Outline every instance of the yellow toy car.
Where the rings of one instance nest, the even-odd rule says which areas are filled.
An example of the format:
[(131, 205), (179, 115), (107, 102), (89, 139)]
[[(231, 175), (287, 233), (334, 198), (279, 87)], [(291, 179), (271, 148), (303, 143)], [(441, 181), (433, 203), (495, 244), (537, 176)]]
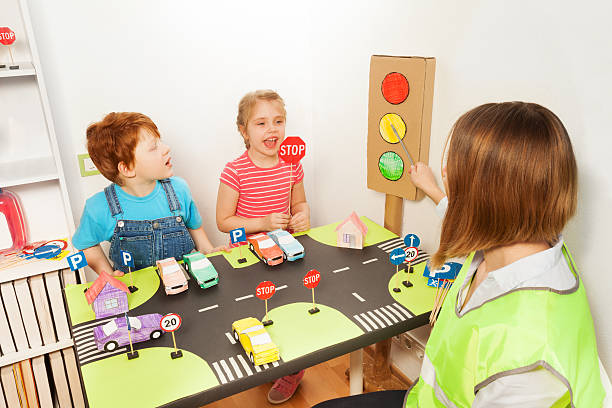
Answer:
[(273, 343), (269, 335), (261, 322), (257, 318), (249, 317), (234, 322), (232, 325), (232, 330), (235, 340), (240, 342), (246, 353), (250, 361), (255, 365), (260, 365), (273, 362), (279, 360), (279, 351), (277, 345)]

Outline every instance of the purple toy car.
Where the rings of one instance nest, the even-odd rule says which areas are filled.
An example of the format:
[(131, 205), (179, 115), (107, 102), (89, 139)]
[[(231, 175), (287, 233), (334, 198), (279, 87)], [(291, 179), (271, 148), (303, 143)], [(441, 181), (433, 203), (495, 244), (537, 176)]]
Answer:
[[(116, 318), (105, 324), (94, 328), (94, 335), (97, 348), (108, 352), (116, 350), (119, 347), (129, 344), (129, 339), (126, 318), (122, 316)], [(155, 313), (153, 314), (148, 314), (135, 317), (128, 317), (130, 322), (132, 343), (136, 343), (152, 339), (158, 339), (162, 334), (160, 323), (162, 315)]]

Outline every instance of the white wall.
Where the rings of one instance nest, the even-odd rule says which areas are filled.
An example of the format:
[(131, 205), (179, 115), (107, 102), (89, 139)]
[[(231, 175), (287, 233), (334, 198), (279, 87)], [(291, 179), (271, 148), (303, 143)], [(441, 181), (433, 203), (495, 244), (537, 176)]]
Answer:
[[(606, 317), (612, 305), (612, 279), (605, 255), (612, 243), (608, 230), (612, 223), (612, 179), (609, 175), (609, 156), (612, 151), (609, 127), (612, 61), (610, 17), (611, 7), (605, 2), (517, 1), (513, 2), (455, 1), (317, 2), (201, 2), (121, 1), (93, 2), (30, 0), (34, 24), (77, 222), (85, 199), (107, 183), (100, 177), (79, 178), (75, 154), (83, 152), (85, 126), (111, 110), (132, 110), (145, 112), (155, 120), (174, 151), (176, 173), (188, 179), (205, 221), (205, 228), (217, 243), (225, 238), (215, 230), (214, 213), (218, 174), (225, 162), (240, 154), (242, 147), (234, 126), (237, 101), (248, 90), (270, 87), (279, 91), (286, 99), (289, 117), (288, 134), (300, 134), (307, 142), (306, 185), (314, 225), (336, 221), (353, 209), (382, 223), (384, 195), (366, 189), (365, 151), (366, 145), (369, 58), (371, 54), (436, 56), (437, 61), (430, 162), (438, 176), (442, 143), (455, 119), (464, 111), (488, 101), (523, 100), (544, 104), (560, 116), (572, 136), (580, 171), (580, 197), (578, 214), (565, 233), (581, 270), (594, 317), (601, 357), (609, 372), (612, 368), (612, 320)], [(439, 223), (428, 201), (406, 203), (403, 230), (421, 234), (426, 250), (436, 249)]]

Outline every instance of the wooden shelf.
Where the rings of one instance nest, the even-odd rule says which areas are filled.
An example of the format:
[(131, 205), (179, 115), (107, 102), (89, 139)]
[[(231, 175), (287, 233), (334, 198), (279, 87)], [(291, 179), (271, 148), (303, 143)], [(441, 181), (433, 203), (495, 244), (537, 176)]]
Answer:
[(20, 62), (16, 64), (19, 65), (19, 69), (10, 70), (9, 67), (10, 64), (6, 63), (6, 68), (0, 68), (0, 78), (13, 77), (34, 76), (36, 75), (36, 71), (31, 63), (27, 62)]
[(10, 365), (23, 360), (28, 359), (70, 347), (74, 344), (72, 339), (67, 339), (69, 340), (64, 340), (44, 346), (8, 354), (0, 357), (0, 367)]
[(49, 272), (69, 268), (66, 258), (59, 260), (47, 260), (43, 259), (28, 263), (13, 266), (6, 269), (0, 269), (0, 283), (2, 283)]

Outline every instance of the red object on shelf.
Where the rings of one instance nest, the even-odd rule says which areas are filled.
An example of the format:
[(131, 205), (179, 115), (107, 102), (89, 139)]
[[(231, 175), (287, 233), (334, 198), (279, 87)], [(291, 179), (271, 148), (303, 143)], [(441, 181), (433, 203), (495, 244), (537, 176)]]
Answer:
[(4, 253), (21, 251), (27, 243), (26, 225), (19, 201), (17, 196), (9, 191), (0, 189), (0, 212), (5, 216), (9, 232), (10, 232), (13, 244), (11, 248), (0, 249), (0, 254)]
[(8, 27), (0, 27), (0, 43), (7, 46), (13, 44), (16, 38), (15, 33)]

